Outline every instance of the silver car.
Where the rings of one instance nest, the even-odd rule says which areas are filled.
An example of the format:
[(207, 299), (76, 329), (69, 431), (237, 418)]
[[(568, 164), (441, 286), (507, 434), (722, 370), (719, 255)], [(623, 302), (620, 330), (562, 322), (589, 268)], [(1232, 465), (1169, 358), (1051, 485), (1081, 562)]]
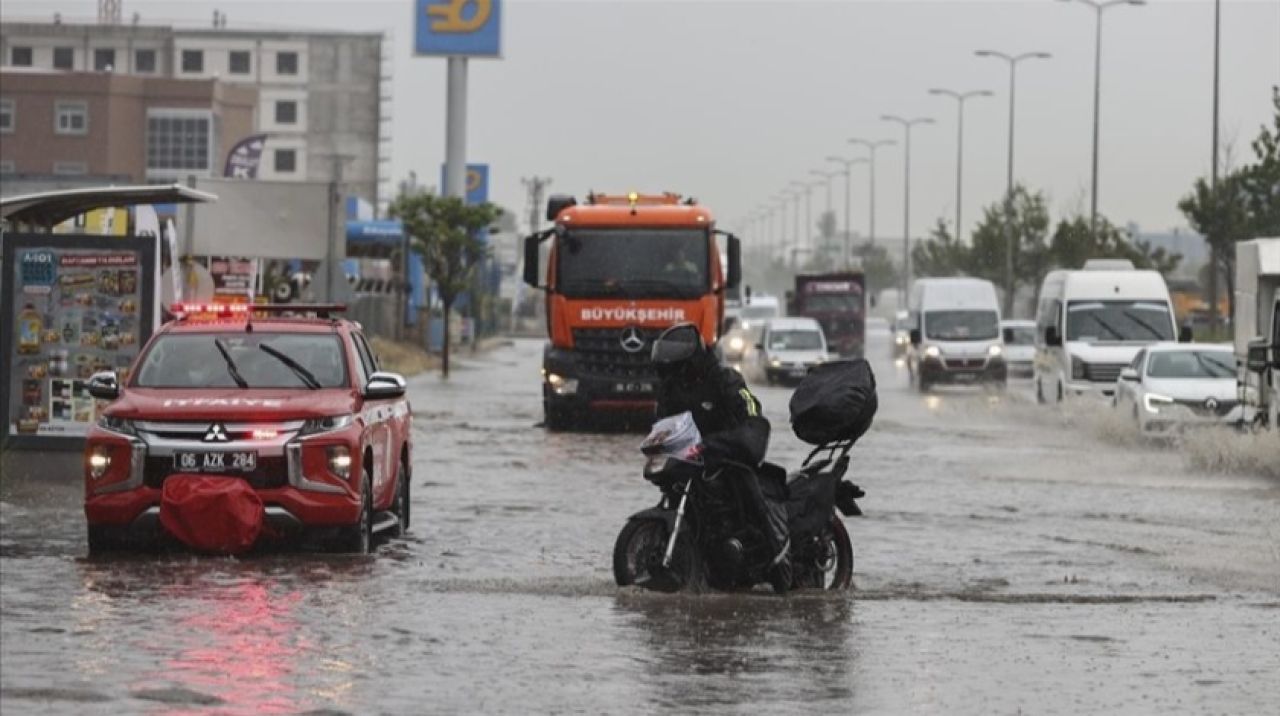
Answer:
[(1234, 356), (1231, 345), (1172, 343), (1157, 343), (1140, 350), (1131, 363), (1120, 371), (1113, 403), (1116, 409), (1130, 413), (1140, 431), (1147, 435), (1168, 435), (1191, 426), (1222, 425), (1238, 422), (1242, 412), (1237, 392)]

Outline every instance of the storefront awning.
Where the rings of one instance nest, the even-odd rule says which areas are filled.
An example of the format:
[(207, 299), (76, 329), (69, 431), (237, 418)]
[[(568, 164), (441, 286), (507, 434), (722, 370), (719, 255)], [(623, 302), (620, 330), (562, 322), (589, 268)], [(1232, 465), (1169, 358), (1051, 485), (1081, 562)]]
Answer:
[(151, 185), (96, 187), (62, 190), (0, 198), (0, 218), (14, 225), (20, 224), (51, 227), (77, 215), (100, 208), (152, 204), (201, 203), (217, 201), (216, 195), (178, 184), (168, 185)]

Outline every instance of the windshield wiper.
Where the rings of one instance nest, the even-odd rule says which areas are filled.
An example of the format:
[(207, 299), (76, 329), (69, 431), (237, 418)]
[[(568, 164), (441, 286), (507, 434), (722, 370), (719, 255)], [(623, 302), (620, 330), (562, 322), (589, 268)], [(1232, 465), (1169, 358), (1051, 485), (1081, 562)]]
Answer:
[(1142, 319), (1131, 313), (1127, 310), (1122, 310), (1122, 314), (1134, 323), (1146, 330), (1159, 340), (1164, 338), (1156, 328)]
[(223, 357), (230, 375), (237, 385), (242, 389), (250, 388), (247, 382), (240, 373), (225, 344), (221, 338), (215, 338), (214, 341), (216, 347)]
[(260, 343), (258, 347), (263, 351), (274, 357), (289, 368), (310, 389), (320, 389), (322, 386), (314, 374), (301, 365), (295, 360), (277, 349), (265, 343)]
[(1110, 333), (1117, 339), (1122, 341), (1126, 340), (1121, 332), (1116, 329), (1098, 316), (1094, 315), (1090, 317), (1097, 325)]
[(1234, 371), (1222, 363), (1206, 357), (1199, 351), (1192, 351), (1193, 356), (1201, 366), (1201, 367), (1210, 378), (1223, 379), (1230, 377), (1234, 377)]

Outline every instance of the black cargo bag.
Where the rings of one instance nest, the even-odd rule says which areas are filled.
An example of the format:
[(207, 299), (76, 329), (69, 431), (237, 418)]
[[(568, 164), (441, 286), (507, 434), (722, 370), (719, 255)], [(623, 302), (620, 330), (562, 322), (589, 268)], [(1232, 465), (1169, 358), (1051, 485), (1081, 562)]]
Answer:
[(862, 359), (826, 363), (814, 367), (795, 390), (789, 404), (793, 432), (800, 439), (812, 445), (819, 445), (839, 441), (859, 439), (869, 428), (878, 406), (875, 378), (868, 362)]

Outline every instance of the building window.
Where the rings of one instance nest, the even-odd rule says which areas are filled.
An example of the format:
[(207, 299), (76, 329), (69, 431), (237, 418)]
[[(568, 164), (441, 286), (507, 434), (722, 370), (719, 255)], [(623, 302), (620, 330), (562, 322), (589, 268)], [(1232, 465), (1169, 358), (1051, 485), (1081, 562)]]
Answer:
[(68, 47), (55, 47), (53, 53), (53, 65), (55, 69), (64, 70), (70, 70), (74, 69), (74, 48)]
[(231, 51), (229, 55), (229, 72), (232, 74), (246, 75), (250, 73), (250, 53), (247, 51)]
[(203, 51), (199, 50), (183, 50), (181, 54), (181, 64), (182, 72), (187, 73), (199, 73), (203, 72)]
[(298, 54), (295, 52), (278, 52), (276, 56), (276, 71), (278, 75), (298, 75)]
[(86, 102), (76, 101), (57, 101), (55, 105), (55, 133), (60, 134), (86, 134), (88, 125), (88, 108)]
[(140, 49), (135, 51), (135, 57), (134, 70), (138, 73), (154, 73), (156, 70), (156, 51), (153, 49)]
[(106, 71), (115, 69), (115, 49), (95, 49), (93, 53), (93, 65), (95, 71)]
[(31, 47), (16, 46), (11, 49), (11, 58), (10, 65), (20, 67), (28, 67), (33, 65), (33, 51)]
[(13, 160), (0, 160), (0, 174), (12, 174), (16, 173), (16, 168)]
[(277, 101), (275, 104), (275, 122), (278, 124), (297, 124), (297, 101)]
[(213, 129), (211, 112), (175, 110), (149, 110), (147, 119), (146, 154), (148, 172), (208, 172), (211, 166)]
[(53, 164), (53, 174), (58, 175), (83, 175), (88, 173), (86, 162), (80, 161), (55, 161)]
[(274, 151), (274, 172), (284, 174), (297, 172), (296, 165), (296, 150), (292, 149), (278, 149)]
[(15, 128), (16, 121), (15, 104), (13, 100), (9, 99), (0, 99), (0, 133), (12, 133)]

